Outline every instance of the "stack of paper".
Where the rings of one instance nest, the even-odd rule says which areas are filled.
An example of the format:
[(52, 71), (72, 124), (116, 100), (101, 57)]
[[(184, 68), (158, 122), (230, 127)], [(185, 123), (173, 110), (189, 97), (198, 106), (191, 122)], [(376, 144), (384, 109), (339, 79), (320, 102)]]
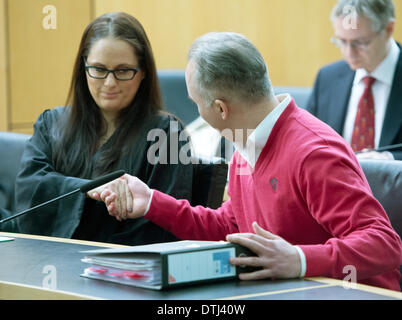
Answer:
[(2, 236), (0, 236), (0, 242), (6, 242), (14, 240), (14, 238)]
[(140, 256), (133, 257), (123, 254), (117, 254), (110, 256), (100, 256), (86, 257), (81, 261), (91, 264), (91, 267), (86, 268), (84, 271), (84, 275), (90, 278), (94, 278), (111, 281), (124, 284), (147, 287), (150, 286), (158, 286), (161, 282), (160, 272), (161, 266), (160, 257), (154, 256)]

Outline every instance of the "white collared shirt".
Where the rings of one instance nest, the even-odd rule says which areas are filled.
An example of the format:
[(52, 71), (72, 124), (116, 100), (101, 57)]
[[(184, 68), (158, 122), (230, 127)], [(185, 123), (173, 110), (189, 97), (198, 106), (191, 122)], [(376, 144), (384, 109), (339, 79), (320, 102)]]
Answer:
[(376, 79), (372, 87), (375, 109), (375, 137), (374, 146), (376, 149), (379, 145), (386, 109), (391, 89), (397, 63), (399, 58), (400, 50), (398, 46), (394, 40), (392, 40), (390, 51), (386, 57), (371, 74), (362, 68), (356, 70), (345, 120), (343, 135), (344, 139), (350, 144), (351, 142), (355, 119), (359, 100), (363, 93), (365, 86), (362, 80), (364, 77), (370, 75)]
[(253, 169), (260, 155), (262, 150), (266, 144), (268, 140), (270, 134), (276, 122), (282, 113), (284, 111), (291, 101), (291, 96), (288, 94), (281, 94), (276, 96), (280, 103), (262, 120), (252, 133), (248, 136), (245, 147), (241, 146), (240, 144), (235, 142), (234, 145), (236, 149)]

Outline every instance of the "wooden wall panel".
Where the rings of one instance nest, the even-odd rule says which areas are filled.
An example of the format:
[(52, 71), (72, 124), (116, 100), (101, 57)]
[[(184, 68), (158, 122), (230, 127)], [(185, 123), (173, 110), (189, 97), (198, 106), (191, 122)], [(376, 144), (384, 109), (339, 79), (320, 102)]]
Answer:
[(6, 4), (6, 0), (0, 0), (0, 131), (8, 131), (8, 117), (9, 113), (8, 96), (8, 70), (7, 47), (7, 25)]
[[(32, 124), (43, 110), (64, 104), (66, 99), (71, 77), (73, 63), (82, 33), (85, 27), (91, 19), (91, 1), (75, 0), (8, 0), (9, 39), (10, 87), (10, 101), (11, 105), (10, 126), (13, 131), (27, 132), (32, 128)], [(47, 18), (51, 11), (43, 12), (43, 8), (50, 3), (56, 10), (56, 19), (55, 29), (48, 29), (43, 26), (43, 20)], [(47, 27), (52, 20), (47, 20)]]
[[(158, 67), (162, 69), (185, 68), (187, 50), (195, 38), (207, 32), (214, 31), (231, 31), (243, 33), (260, 49), (269, 66), (271, 79), (275, 85), (312, 86), (316, 73), (321, 66), (341, 58), (339, 50), (333, 47), (329, 40), (333, 33), (329, 18), (330, 12), (337, 0), (145, 0), (94, 0), (95, 16), (112, 11), (126, 11), (139, 19), (146, 29), (153, 47)], [(402, 0), (395, 0), (397, 11), (397, 17), (402, 16)], [(402, 40), (402, 31), (398, 23), (395, 34), (396, 40)]]
[(170, 68), (184, 68), (186, 59), (187, 51), (194, 38), (193, 33), (193, 0), (146, 0), (134, 0), (130, 1), (122, 0), (116, 0), (112, 1), (104, 0), (94, 0), (94, 7), (95, 16), (114, 11), (124, 11), (132, 15), (138, 19), (144, 27), (152, 46), (158, 67), (163, 69)]
[[(0, 130), (9, 130), (28, 133), (32, 132), (32, 124), (44, 109), (64, 104), (70, 83), (73, 62), (83, 30), (94, 17), (109, 11), (125, 11), (137, 17), (145, 27), (152, 44), (158, 68), (163, 69), (182, 69), (186, 67), (188, 46), (199, 36), (209, 31), (231, 31), (243, 33), (259, 48), (267, 62), (273, 84), (278, 85), (311, 86), (318, 70), (321, 66), (341, 58), (340, 52), (328, 42), (333, 33), (329, 19), (330, 11), (337, 0), (112, 0), (0, 0)], [(57, 9), (57, 29), (43, 29), (42, 22), (46, 15), (41, 9), (50, 4)], [(395, 34), (395, 39), (402, 42), (402, 0), (395, 0), (397, 20)]]

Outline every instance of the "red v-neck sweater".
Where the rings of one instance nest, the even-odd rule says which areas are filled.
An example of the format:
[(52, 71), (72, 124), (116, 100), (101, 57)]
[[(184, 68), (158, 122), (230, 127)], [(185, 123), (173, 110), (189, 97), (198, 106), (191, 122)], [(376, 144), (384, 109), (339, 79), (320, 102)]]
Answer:
[(292, 100), (277, 121), (255, 165), (253, 171), (236, 150), (230, 164), (228, 193), (230, 197), (219, 209), (215, 210), (198, 206), (192, 208), (186, 200), (178, 200), (155, 190), (149, 210), (145, 217), (183, 239), (222, 240), (228, 234), (238, 232), (252, 232), (252, 222), (257, 221), (259, 225), (289, 242), (300, 247), (306, 258), (306, 276), (326, 276), (343, 280), (350, 272), (350, 266), (355, 267), (358, 282), (400, 291), (399, 282), (402, 247), (400, 238), (392, 228), (389, 220), (383, 208), (373, 196), (363, 172), (352, 150), (338, 134), (325, 124), (311, 115), (306, 111), (298, 108)]

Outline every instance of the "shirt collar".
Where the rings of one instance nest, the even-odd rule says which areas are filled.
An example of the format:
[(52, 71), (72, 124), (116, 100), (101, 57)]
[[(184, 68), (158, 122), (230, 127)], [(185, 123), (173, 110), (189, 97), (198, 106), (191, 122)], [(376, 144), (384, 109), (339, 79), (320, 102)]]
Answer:
[(288, 94), (281, 94), (276, 96), (280, 103), (261, 121), (252, 133), (248, 137), (244, 149), (240, 144), (234, 143), (236, 149), (249, 164), (254, 167), (262, 150), (266, 144), (274, 126), (281, 115), (291, 101), (291, 96)]
[(391, 87), (392, 85), (394, 75), (400, 52), (400, 49), (394, 40), (392, 39), (390, 51), (386, 57), (376, 68), (370, 75), (365, 69), (361, 68), (357, 69), (354, 80), (354, 84), (359, 83), (365, 76), (369, 75), (373, 77), (378, 81), (382, 82)]

